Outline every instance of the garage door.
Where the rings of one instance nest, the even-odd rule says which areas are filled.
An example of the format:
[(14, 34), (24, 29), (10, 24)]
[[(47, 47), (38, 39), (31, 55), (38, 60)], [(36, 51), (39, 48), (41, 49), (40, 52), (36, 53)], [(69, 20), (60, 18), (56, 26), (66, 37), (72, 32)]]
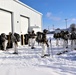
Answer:
[(21, 32), (22, 34), (26, 34), (28, 30), (28, 18), (21, 16)]
[(0, 34), (3, 33), (9, 34), (7, 33), (11, 32), (11, 13), (6, 11), (0, 10)]

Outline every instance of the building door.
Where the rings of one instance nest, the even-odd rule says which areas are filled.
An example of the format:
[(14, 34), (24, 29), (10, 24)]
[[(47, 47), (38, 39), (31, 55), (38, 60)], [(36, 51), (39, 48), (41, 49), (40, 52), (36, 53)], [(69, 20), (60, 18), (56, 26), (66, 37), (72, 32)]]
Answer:
[(11, 13), (3, 10), (0, 10), (0, 34), (3, 33), (7, 34), (12, 31), (11, 29), (13, 28), (11, 27), (12, 25), (11, 26), (12, 22), (11, 24), (12, 14)]
[(21, 44), (24, 45), (25, 43), (25, 39), (24, 35), (28, 33), (28, 31), (29, 19), (27, 17), (21, 16)]

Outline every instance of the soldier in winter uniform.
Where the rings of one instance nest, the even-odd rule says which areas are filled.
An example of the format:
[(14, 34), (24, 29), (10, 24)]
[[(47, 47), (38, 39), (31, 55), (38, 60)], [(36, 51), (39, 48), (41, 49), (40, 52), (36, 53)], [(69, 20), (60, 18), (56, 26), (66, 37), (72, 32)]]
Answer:
[(70, 35), (71, 43), (71, 49), (74, 50), (75, 49), (76, 51), (76, 24), (71, 24), (70, 27), (71, 31)]
[(31, 46), (31, 42), (32, 40), (31, 36), (31, 32), (28, 31), (28, 45)]
[(11, 39), (12, 33), (10, 31), (8, 36), (7, 34), (7, 37), (8, 41), (7, 48), (12, 48), (13, 46), (12, 37)]
[(35, 43), (35, 39), (36, 35), (34, 32), (34, 30), (32, 30), (31, 39), (32, 40), (31, 43), (31, 49), (32, 49), (36, 48), (34, 47)]
[(49, 48), (47, 37), (46, 39), (46, 35), (47, 31), (45, 30), (43, 30), (42, 39), (41, 41), (42, 45), (42, 57), (41, 55), (42, 58), (46, 56), (48, 56), (47, 51), (48, 46)]
[(2, 48), (2, 50), (6, 50), (7, 46), (7, 37), (5, 33), (2, 33), (1, 36)]
[(68, 31), (65, 31), (63, 37), (64, 35), (63, 39), (64, 39), (63, 47), (64, 49), (68, 48), (68, 40), (69, 36), (68, 35)]
[(14, 49), (14, 53), (12, 54), (18, 54), (18, 52), (17, 48), (18, 44), (17, 41), (18, 41), (16, 37), (16, 34), (15, 33), (13, 34), (10, 32), (8, 36), (9, 40), (8, 41), (9, 48), (13, 47)]
[(56, 40), (56, 46), (59, 46), (60, 34), (61, 30), (59, 28), (55, 30), (54, 37)]
[(67, 47), (68, 49), (68, 45), (69, 33), (68, 31), (63, 31), (63, 29), (60, 33), (60, 36), (63, 43), (63, 45), (64, 51)]
[(36, 40), (38, 43), (38, 45), (42, 45), (41, 44), (42, 32), (37, 32), (37, 35)]

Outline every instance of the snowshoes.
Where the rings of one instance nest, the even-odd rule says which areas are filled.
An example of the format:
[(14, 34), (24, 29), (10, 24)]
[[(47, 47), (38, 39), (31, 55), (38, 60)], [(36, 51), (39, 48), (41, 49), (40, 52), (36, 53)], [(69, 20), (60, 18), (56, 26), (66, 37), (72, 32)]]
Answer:
[(61, 55), (63, 53), (59, 52), (61, 53), (57, 53), (57, 55)]
[(41, 56), (41, 58), (44, 58), (46, 56)]
[(35, 47), (31, 47), (31, 49), (35, 49)]
[(12, 53), (15, 54), (19, 54), (16, 52)]
[(50, 56), (50, 54), (46, 54), (43, 56), (40, 57), (43, 58), (49, 56)]
[(50, 56), (50, 54), (46, 54), (43, 56)]
[(68, 50), (64, 51), (56, 54), (59, 55), (64, 54), (65, 53), (69, 51), (66, 51)]

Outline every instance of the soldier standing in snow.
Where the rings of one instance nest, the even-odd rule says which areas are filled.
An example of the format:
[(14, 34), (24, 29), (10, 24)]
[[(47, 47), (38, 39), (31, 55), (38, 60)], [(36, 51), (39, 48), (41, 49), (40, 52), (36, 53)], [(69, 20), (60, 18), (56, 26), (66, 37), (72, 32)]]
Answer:
[(28, 31), (28, 45), (31, 46), (31, 40), (32, 42), (31, 36), (31, 32)]
[(37, 35), (36, 40), (38, 43), (38, 45), (42, 45), (41, 44), (42, 32), (37, 32)]
[(34, 47), (35, 43), (35, 39), (36, 35), (34, 32), (34, 30), (32, 30), (31, 39), (32, 40), (31, 43), (31, 49), (32, 49), (36, 48)]
[(75, 49), (76, 51), (76, 26), (75, 28), (76, 25), (74, 24), (72, 24), (71, 27), (71, 32), (70, 36), (71, 42), (71, 49), (74, 50)]
[(13, 47), (13, 43), (11, 38), (12, 34), (10, 31), (9, 34), (7, 37), (8, 41), (7, 48), (12, 48)]
[(56, 40), (56, 46), (59, 46), (60, 34), (61, 30), (59, 28), (55, 30), (54, 37)]
[(17, 40), (15, 36), (15, 35), (10, 32), (9, 35), (10, 40), (9, 41), (8, 43), (10, 47), (10, 43), (12, 45), (14, 49), (14, 53), (12, 54), (18, 54), (17, 46), (18, 46)]
[(65, 50), (67, 47), (68, 49), (68, 40), (69, 36), (68, 35), (68, 31), (64, 32), (64, 39), (63, 37), (64, 41), (64, 45), (63, 45)]
[(41, 41), (42, 45), (42, 57), (41, 55), (42, 58), (46, 56), (48, 56), (47, 51), (48, 46), (49, 48), (47, 37), (46, 39), (46, 35), (47, 31), (45, 30), (43, 30), (42, 39)]
[(6, 50), (7, 44), (7, 37), (5, 33), (2, 33), (1, 36), (2, 48), (2, 50)]

